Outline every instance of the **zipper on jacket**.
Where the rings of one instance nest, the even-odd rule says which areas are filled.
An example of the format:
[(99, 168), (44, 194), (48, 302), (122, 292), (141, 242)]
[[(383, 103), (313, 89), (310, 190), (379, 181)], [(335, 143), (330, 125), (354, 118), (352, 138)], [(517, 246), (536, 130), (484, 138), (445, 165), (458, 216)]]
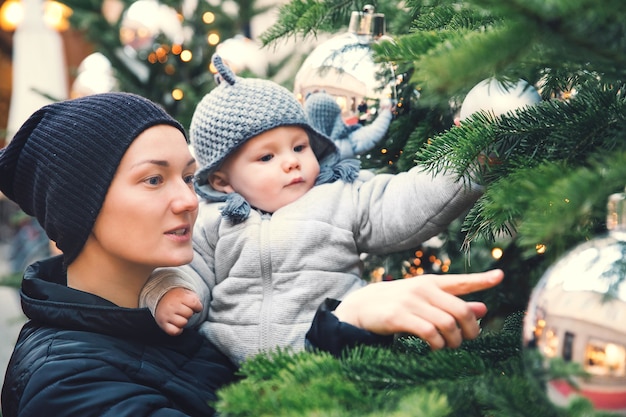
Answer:
[(271, 214), (264, 213), (261, 217), (259, 242), (260, 258), (260, 265), (262, 292), (262, 300), (260, 316), (259, 343), (259, 350), (266, 351), (272, 348), (271, 342), (270, 331), (273, 297), (272, 269), (271, 260), (271, 226)]

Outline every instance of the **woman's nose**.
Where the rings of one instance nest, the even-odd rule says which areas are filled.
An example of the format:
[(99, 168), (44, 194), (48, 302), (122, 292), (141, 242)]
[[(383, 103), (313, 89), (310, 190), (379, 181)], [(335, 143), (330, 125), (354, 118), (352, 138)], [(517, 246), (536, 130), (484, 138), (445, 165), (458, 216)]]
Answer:
[(176, 191), (177, 194), (173, 204), (174, 210), (176, 212), (195, 211), (198, 207), (198, 198), (193, 188), (189, 188), (189, 184), (182, 182), (182, 186), (178, 187)]

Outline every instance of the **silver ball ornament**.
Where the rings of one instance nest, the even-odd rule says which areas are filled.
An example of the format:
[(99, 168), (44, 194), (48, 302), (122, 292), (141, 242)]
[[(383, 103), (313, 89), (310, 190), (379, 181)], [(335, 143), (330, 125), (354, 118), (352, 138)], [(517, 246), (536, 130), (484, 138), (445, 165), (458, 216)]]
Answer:
[(586, 397), (597, 410), (603, 410), (626, 415), (626, 283), (626, 214), (624, 193), (610, 196), (608, 223), (611, 230), (606, 234), (581, 244), (569, 251), (547, 270), (531, 294), (523, 329), (523, 343), (525, 348), (538, 351), (545, 364), (556, 357), (563, 361), (577, 363), (589, 378), (574, 377), (577, 387), (572, 386), (566, 380), (550, 380), (546, 386), (548, 398), (556, 405), (565, 406), (576, 396)]
[(357, 106), (365, 100), (372, 111), (376, 101), (384, 102), (396, 99), (392, 80), (382, 82), (376, 75), (385, 68), (383, 64), (374, 63), (371, 43), (392, 39), (384, 35), (384, 15), (375, 12), (372, 6), (366, 5), (362, 12), (353, 12), (348, 31), (330, 38), (316, 47), (307, 57), (296, 74), (294, 82), (294, 93), (300, 101), (304, 102), (308, 94), (319, 91), (323, 91), (335, 97), (342, 110), (342, 114), (346, 120), (358, 116)]

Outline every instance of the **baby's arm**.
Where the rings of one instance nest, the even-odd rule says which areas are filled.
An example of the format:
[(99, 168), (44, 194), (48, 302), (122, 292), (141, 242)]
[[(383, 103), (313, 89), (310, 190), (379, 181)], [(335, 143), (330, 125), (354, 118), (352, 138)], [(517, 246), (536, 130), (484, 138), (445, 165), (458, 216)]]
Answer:
[(433, 175), (425, 171), (420, 167), (415, 167), (410, 170), (395, 175), (385, 174), (378, 175), (359, 186), (356, 207), (358, 211), (357, 237), (359, 248), (365, 252), (374, 253), (387, 253), (411, 248), (440, 233), (454, 220), (473, 205), (483, 192), (481, 187), (464, 179), (458, 179), (455, 175), (445, 174)]
[(203, 295), (209, 290), (204, 288), (201, 278), (196, 275), (191, 267), (187, 266), (172, 268), (161, 268), (154, 271), (140, 294), (140, 306), (149, 308), (159, 326), (167, 333), (171, 335), (179, 335), (188, 324), (193, 315), (203, 310)]
[(169, 335), (174, 336), (181, 334), (183, 330), (188, 323), (193, 314), (202, 311), (203, 306), (197, 294), (190, 290), (180, 287), (175, 287), (166, 292), (158, 303), (154, 315), (157, 324)]

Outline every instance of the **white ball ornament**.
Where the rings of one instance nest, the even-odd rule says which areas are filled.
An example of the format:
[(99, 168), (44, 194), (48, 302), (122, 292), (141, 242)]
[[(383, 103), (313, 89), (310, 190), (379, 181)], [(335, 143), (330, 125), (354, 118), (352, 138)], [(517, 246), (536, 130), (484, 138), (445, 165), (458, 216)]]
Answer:
[(182, 43), (185, 39), (185, 34), (181, 23), (175, 10), (169, 6), (163, 5), (155, 0), (139, 0), (132, 3), (124, 13), (122, 17), (120, 32), (120, 39), (122, 44), (136, 52), (142, 52), (153, 49), (155, 39), (159, 34), (163, 34), (173, 43)]
[(460, 120), (462, 121), (474, 113), (482, 111), (486, 111), (491, 113), (496, 116), (499, 116), (512, 111), (536, 104), (541, 101), (541, 97), (535, 88), (524, 80), (520, 80), (516, 82), (506, 82), (500, 81), (494, 78), (490, 78), (480, 82), (469, 91), (462, 104), (460, 112)]
[(216, 51), (228, 65), (235, 74), (238, 74), (245, 70), (251, 71), (255, 76), (263, 78), (267, 77), (269, 65), (269, 61), (266, 53), (262, 50), (262, 46), (254, 41), (242, 35), (237, 35), (234, 37), (226, 40), (217, 45)]
[(552, 380), (547, 383), (547, 396), (556, 406), (566, 406), (573, 398), (580, 396), (588, 399), (596, 409), (626, 415), (626, 282), (626, 194), (614, 194), (609, 198), (607, 224), (610, 229), (608, 233), (581, 244), (567, 253), (548, 269), (532, 292), (523, 328), (523, 344), (526, 349), (536, 350), (542, 358), (545, 365), (555, 359), (579, 364), (580, 368), (588, 374), (588, 378), (574, 378), (576, 387), (564, 380)]
[(115, 78), (112, 66), (109, 60), (102, 53), (96, 52), (86, 57), (79, 66), (77, 72), (77, 76), (72, 84), (71, 95), (74, 98), (99, 93), (111, 92), (117, 88), (117, 82)]

